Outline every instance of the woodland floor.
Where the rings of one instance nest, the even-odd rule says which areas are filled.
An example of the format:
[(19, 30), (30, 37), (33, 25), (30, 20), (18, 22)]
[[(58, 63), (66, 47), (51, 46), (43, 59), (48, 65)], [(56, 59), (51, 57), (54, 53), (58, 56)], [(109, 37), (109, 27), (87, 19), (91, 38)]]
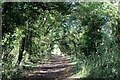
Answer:
[(73, 74), (72, 71), (72, 67), (75, 65), (71, 63), (70, 60), (65, 57), (61, 55), (52, 55), (52, 56), (48, 62), (41, 62), (39, 66), (34, 67), (33, 69), (26, 73), (24, 78), (17, 78), (17, 80), (73, 80), (70, 76), (74, 75)]

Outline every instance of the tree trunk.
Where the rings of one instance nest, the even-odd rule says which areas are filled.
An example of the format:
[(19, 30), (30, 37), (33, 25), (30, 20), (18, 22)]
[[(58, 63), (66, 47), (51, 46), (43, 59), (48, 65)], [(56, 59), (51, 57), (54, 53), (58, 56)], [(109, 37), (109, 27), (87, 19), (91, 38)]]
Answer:
[(23, 37), (21, 41), (19, 49), (19, 53), (18, 58), (17, 65), (19, 65), (22, 59), (24, 50), (25, 48), (25, 37)]

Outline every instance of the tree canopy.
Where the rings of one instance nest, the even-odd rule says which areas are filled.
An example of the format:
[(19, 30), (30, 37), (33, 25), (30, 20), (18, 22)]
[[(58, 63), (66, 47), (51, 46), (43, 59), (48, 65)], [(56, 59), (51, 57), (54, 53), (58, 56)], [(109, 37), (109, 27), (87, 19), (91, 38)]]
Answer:
[(117, 79), (118, 77), (118, 59), (120, 36), (120, 32), (119, 34), (120, 29), (119, 22), (120, 24), (120, 19), (119, 13), (116, 6), (114, 6), (114, 3), (100, 2), (3, 2), (2, 5), (2, 54), (1, 58), (2, 62), (2, 72), (1, 70), (3, 80), (8, 80), (15, 76), (21, 76), (23, 72), (22, 73), (23, 66), (28, 65), (34, 65), (38, 64), (39, 60), (41, 62), (46, 60), (50, 58), (51, 54), (54, 49), (54, 45), (57, 45), (59, 49), (60, 49), (62, 54), (64, 54), (69, 57), (70, 57), (71, 61), (73, 61), (77, 62), (74, 69), (74, 75), (82, 78), (84, 77), (101, 78), (112, 78)]

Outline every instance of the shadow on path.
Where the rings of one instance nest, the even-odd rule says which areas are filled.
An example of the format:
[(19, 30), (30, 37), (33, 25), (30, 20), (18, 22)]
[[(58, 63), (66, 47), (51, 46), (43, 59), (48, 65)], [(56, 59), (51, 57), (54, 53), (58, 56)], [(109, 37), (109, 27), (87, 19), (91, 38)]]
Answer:
[[(15, 80), (69, 80), (68, 77), (72, 75), (72, 66), (73, 68), (74, 64), (70, 63), (69, 59), (65, 58), (64, 56), (58, 55), (52, 55), (50, 59), (50, 61), (43, 63), (45, 62), (40, 63), (40, 65), (33, 68), (31, 71), (27, 72), (27, 73), (24, 77), (20, 78), (16, 78)], [(71, 78), (70, 80), (72, 80)]]

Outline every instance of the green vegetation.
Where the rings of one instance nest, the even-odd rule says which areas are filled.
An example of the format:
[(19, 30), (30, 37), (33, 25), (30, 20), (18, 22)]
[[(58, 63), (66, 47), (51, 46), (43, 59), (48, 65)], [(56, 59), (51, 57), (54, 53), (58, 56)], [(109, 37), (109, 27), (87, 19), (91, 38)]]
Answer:
[(71, 62), (76, 63), (77, 63), (73, 69), (74, 76), (73, 74), (73, 76), (81, 78), (115, 78), (112, 80), (117, 80), (118, 76), (118, 53), (120, 53), (120, 21), (120, 17), (117, 8), (114, 4), (115, 3), (97, 2), (75, 2), (77, 3), (69, 2), (59, 2), (61, 3), (56, 2), (52, 3), (52, 2), (16, 2), (6, 2), (2, 3), (2, 52), (1, 57), (2, 63), (0, 63), (2, 66), (0, 73), (2, 74), (2, 80), (10, 80), (14, 77), (18, 77), (22, 76), (24, 71), (29, 69), (29, 71), (33, 67), (37, 65), (41, 62), (46, 62), (51, 56), (51, 52), (53, 51), (55, 43), (57, 45), (61, 52), (63, 54), (67, 57), (69, 57)]

